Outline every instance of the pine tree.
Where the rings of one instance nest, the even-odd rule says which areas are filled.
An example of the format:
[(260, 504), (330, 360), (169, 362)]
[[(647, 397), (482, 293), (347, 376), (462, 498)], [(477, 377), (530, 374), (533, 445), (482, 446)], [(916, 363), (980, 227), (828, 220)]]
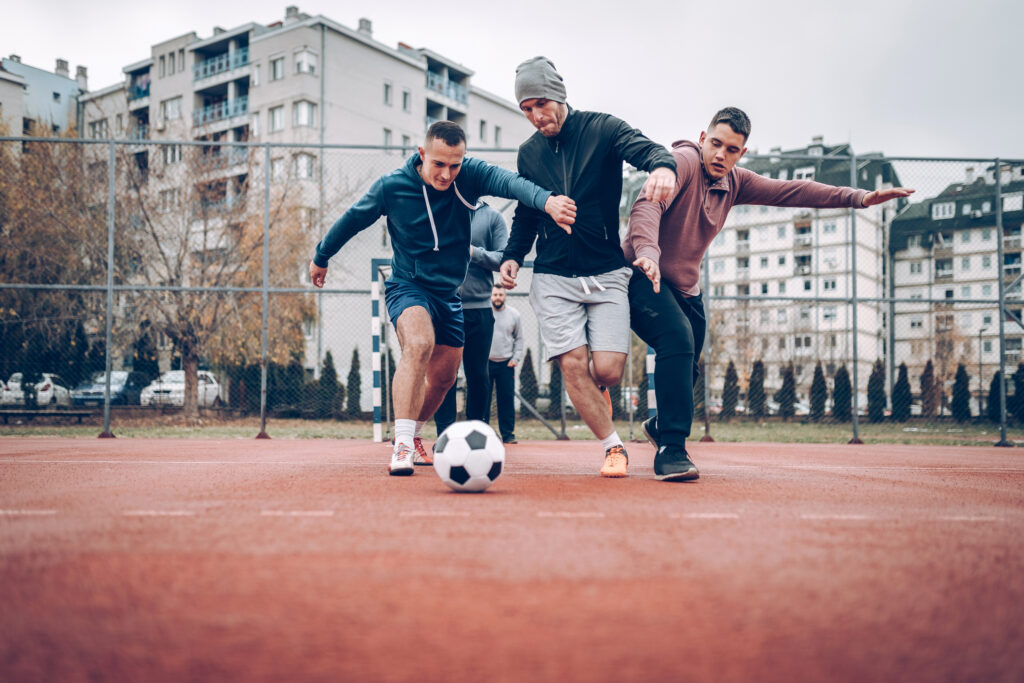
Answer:
[(648, 419), (649, 407), (648, 397), (649, 383), (648, 373), (643, 373), (637, 389), (637, 415), (639, 419), (644, 420)]
[(549, 386), (549, 395), (550, 401), (547, 416), (552, 419), (560, 419), (561, 414), (563, 387), (561, 371), (558, 361), (551, 361), (551, 368)]
[(796, 393), (795, 388), (795, 373), (793, 364), (790, 362), (784, 367), (783, 372), (782, 384), (780, 388), (773, 396), (774, 400), (779, 404), (778, 413), (784, 421), (793, 416), (795, 412)]
[(820, 421), (824, 416), (828, 393), (827, 384), (824, 375), (822, 365), (818, 362), (815, 367), (810, 391), (809, 404), (809, 419), (814, 422)]
[(65, 366), (61, 373), (64, 379), (73, 387), (88, 379), (86, 364), (86, 356), (88, 349), (88, 340), (82, 323), (79, 319), (74, 327), (67, 342), (68, 349), (66, 353), (62, 355)]
[(835, 420), (842, 422), (850, 421), (852, 416), (851, 403), (852, 388), (848, 371), (844, 363), (837, 371), (833, 380), (833, 400), (832, 415)]
[(761, 360), (757, 360), (753, 364), (749, 381), (747, 395), (748, 399), (747, 404), (747, 414), (756, 417), (763, 417), (765, 413), (766, 396), (764, 389), (764, 365)]
[(1012, 412), (1013, 416), (1019, 424), (1024, 424), (1024, 363), (1019, 363), (1013, 377), (1014, 389), (1014, 394), (1012, 402), (1008, 402), (1008, 411), (1012, 405)]
[(951, 411), (953, 416), (956, 421), (962, 423), (971, 419), (970, 400), (970, 391), (969, 386), (970, 378), (964, 365), (960, 363), (957, 368), (953, 390)]
[(151, 326), (149, 320), (143, 320), (140, 326), (139, 336), (134, 344), (132, 364), (133, 371), (143, 373), (149, 382), (159, 376), (158, 353), (152, 335)]
[[(1002, 379), (1001, 372), (996, 371), (991, 380), (989, 389), (987, 405), (987, 419), (994, 423), (1000, 423), (1002, 417), (1000, 388), (1000, 384)], [(1018, 367), (1018, 371), (1014, 376), (1015, 385), (1017, 384), (1020, 373), (1020, 367)], [(1007, 416), (1012, 418), (1012, 415)]]
[(325, 355), (317, 388), (318, 399), (315, 408), (317, 418), (327, 418), (333, 416), (339, 389), (341, 388), (337, 377), (337, 373), (334, 365), (332, 353), (328, 350)]
[(735, 415), (738, 401), (739, 390), (738, 377), (733, 361), (730, 360), (726, 370), (723, 387), (722, 404), (722, 409), (720, 415), (720, 419), (727, 420)]
[(939, 387), (934, 375), (934, 367), (932, 361), (928, 359), (920, 380), (920, 394), (921, 398), (922, 416), (926, 417), (933, 418), (937, 415), (940, 399), (943, 393), (941, 387)]
[(360, 362), (358, 348), (354, 348), (352, 356), (350, 370), (347, 377), (347, 396), (346, 413), (351, 417), (358, 417), (361, 413), (361, 385)]
[(382, 397), (386, 400), (391, 401), (391, 405), (394, 405), (392, 393), (393, 384), (393, 380), (396, 370), (396, 365), (392, 349), (388, 345), (386, 353), (387, 370), (386, 374), (382, 376), (381, 380), (382, 384)]
[(533, 364), (531, 349), (528, 348), (523, 359), (519, 375), (519, 391), (524, 400), (524, 403), (520, 409), (520, 415), (525, 418), (533, 416), (526, 407), (525, 402), (528, 401), (535, 407), (538, 394), (538, 387), (537, 380)]
[[(694, 383), (694, 419), (699, 420), (704, 420), (705, 416), (705, 396), (704, 363), (703, 358), (699, 362), (699, 372)], [(641, 419), (647, 419), (646, 411), (641, 414)]]
[(881, 359), (877, 359), (874, 364), (871, 374), (868, 381), (867, 412), (869, 421), (873, 423), (878, 423), (884, 421), (886, 404), (884, 363)]
[(893, 388), (892, 403), (892, 419), (897, 422), (905, 422), (909, 419), (912, 401), (911, 389), (908, 377), (908, 371), (905, 363), (901, 363), (898, 372), (898, 378)]

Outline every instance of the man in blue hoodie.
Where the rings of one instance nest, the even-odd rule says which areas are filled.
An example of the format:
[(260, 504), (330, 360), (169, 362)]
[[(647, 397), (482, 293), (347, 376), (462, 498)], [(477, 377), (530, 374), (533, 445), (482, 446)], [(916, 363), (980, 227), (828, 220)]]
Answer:
[[(393, 404), (395, 416), (395, 445), (389, 469), (391, 476), (412, 475), (414, 461), (431, 462), (419, 438), (419, 430), (435, 411), (454, 381), (464, 345), (463, 314), (458, 289), (465, 278), (470, 257), (470, 215), (482, 195), (510, 198), (550, 215), (554, 222), (567, 227), (575, 221), (575, 204), (568, 196), (557, 196), (511, 172), (473, 158), (465, 158), (465, 134), (458, 125), (444, 120), (430, 126), (423, 146), (402, 167), (379, 178), (356, 204), (342, 215), (319, 244), (310, 267), (311, 280), (316, 287), (324, 287), (329, 259), (351, 238), (385, 215), (393, 249), (392, 272), (385, 285), (385, 299), (390, 319), (395, 326), (402, 351), (393, 382)], [(464, 183), (456, 185), (456, 175)]]

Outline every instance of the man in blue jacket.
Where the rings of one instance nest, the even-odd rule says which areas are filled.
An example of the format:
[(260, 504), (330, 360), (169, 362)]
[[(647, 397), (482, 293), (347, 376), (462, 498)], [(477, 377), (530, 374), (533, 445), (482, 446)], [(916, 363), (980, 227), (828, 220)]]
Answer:
[(435, 411), (454, 381), (464, 345), (463, 314), (458, 289), (465, 277), (470, 256), (470, 216), (480, 196), (487, 195), (515, 199), (534, 209), (545, 212), (559, 225), (571, 226), (575, 216), (575, 203), (567, 196), (558, 196), (508, 171), (473, 158), (465, 158), (465, 134), (457, 124), (442, 120), (429, 127), (423, 147), (400, 168), (379, 178), (356, 204), (342, 215), (319, 244), (310, 266), (310, 278), (316, 287), (324, 287), (329, 259), (350, 239), (385, 215), (393, 246), (392, 273), (385, 285), (385, 299), (390, 319), (395, 326), (402, 352), (393, 383), (393, 404), (395, 416), (395, 445), (389, 468), (390, 475), (411, 476), (415, 459), (430, 462), (417, 432)]

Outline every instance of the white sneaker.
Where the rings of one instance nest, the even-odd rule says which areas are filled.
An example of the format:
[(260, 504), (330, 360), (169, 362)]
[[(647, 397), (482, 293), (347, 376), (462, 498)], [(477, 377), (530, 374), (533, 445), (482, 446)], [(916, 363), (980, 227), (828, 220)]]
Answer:
[(391, 476), (408, 476), (414, 474), (413, 459), (414, 451), (410, 446), (403, 444), (396, 444), (394, 448), (390, 464), (388, 469)]

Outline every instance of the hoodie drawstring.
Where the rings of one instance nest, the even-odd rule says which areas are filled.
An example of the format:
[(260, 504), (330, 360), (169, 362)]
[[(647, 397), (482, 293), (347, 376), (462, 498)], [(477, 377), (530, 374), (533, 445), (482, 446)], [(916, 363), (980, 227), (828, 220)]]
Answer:
[(455, 184), (453, 180), (453, 185), (456, 195), (463, 204), (469, 209), (474, 211), (480, 208), (481, 204), (480, 202), (475, 205), (470, 204), (467, 200), (465, 200), (459, 191), (456, 182)]
[[(582, 276), (578, 278), (580, 280), (584, 293), (588, 295), (592, 293), (586, 281), (586, 278)], [(600, 291), (606, 291), (606, 288), (601, 285), (594, 275), (589, 277), (594, 286)]]
[(434, 246), (433, 251), (439, 251), (438, 236), (436, 226), (430, 205), (425, 184), (423, 185), (422, 190), (433, 235), (434, 241)]

